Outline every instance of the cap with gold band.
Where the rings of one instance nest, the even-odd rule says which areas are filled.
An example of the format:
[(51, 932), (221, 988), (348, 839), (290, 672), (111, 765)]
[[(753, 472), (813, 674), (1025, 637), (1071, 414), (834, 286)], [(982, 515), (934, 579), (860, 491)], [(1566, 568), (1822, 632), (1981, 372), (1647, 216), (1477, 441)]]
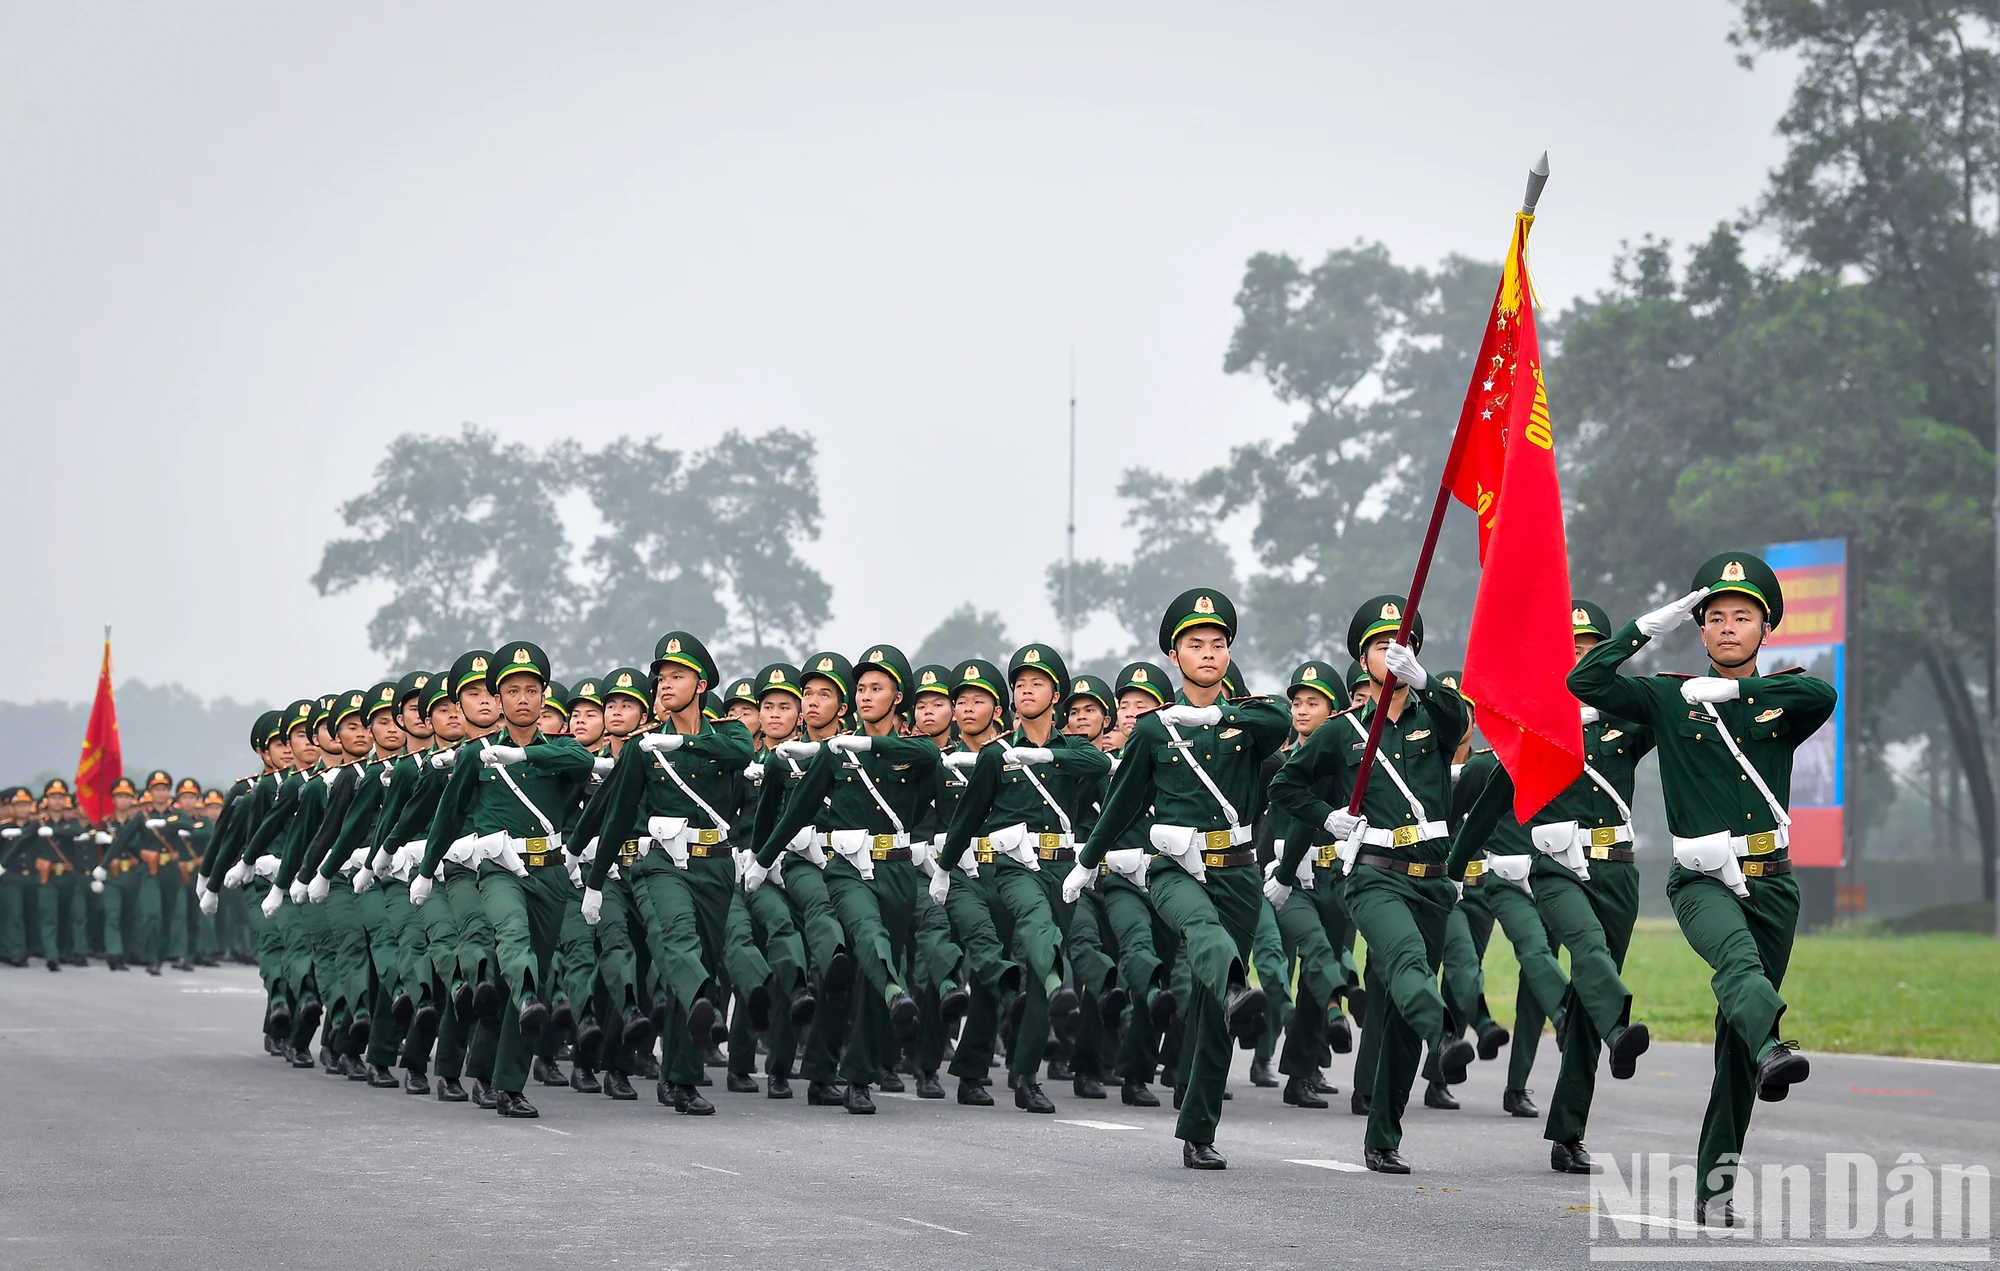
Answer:
[(62, 794), (67, 795), (71, 793), (68, 783), (60, 778), (54, 778), (46, 782), (41, 796), (45, 798), (53, 794)]
[(145, 789), (149, 791), (156, 787), (164, 787), (171, 788), (173, 784), (172, 778), (163, 770), (152, 770), (145, 779)]
[(1059, 702), (1067, 696), (1069, 678), (1065, 662), (1054, 648), (1045, 644), (1030, 644), (1017, 649), (1010, 660), (1008, 668), (1008, 682), (1010, 686), (1022, 675), (1031, 672), (1039, 673), (1051, 679), (1054, 685), (1053, 700)]
[(708, 651), (700, 640), (686, 631), (669, 631), (656, 643), (651, 671), (656, 678), (667, 665), (680, 665), (694, 671), (712, 687), (720, 682), (716, 666)]
[(284, 713), (276, 710), (267, 710), (258, 715), (252, 726), (250, 740), (253, 749), (261, 750), (267, 747), (271, 741), (281, 735)]
[(652, 678), (643, 670), (630, 666), (615, 668), (600, 681), (600, 687), (604, 693), (607, 701), (613, 696), (622, 696), (636, 700), (642, 704), (650, 714), (652, 703)]
[(588, 678), (579, 682), (569, 693), (565, 705), (566, 712), (573, 711), (575, 705), (580, 702), (591, 703), (601, 708), (603, 704), (603, 694), (601, 682), (595, 678)]
[[(1692, 583), (1693, 588), (1706, 588), (1710, 598), (1726, 593), (1738, 593), (1750, 596), (1765, 610), (1770, 626), (1775, 629), (1783, 619), (1784, 599), (1782, 588), (1774, 572), (1761, 558), (1749, 552), (1731, 551), (1713, 556), (1697, 570)], [(1707, 602), (1706, 598), (1695, 610), (1698, 619)]]
[(776, 691), (788, 692), (795, 697), (802, 697), (801, 673), (798, 668), (787, 663), (777, 662), (763, 667), (754, 678), (756, 695), (759, 701), (768, 693)]
[(885, 672), (893, 679), (899, 692), (907, 693), (914, 676), (908, 658), (894, 645), (878, 644), (870, 647), (852, 666), (856, 677), (866, 670), (875, 669)]
[[(1383, 633), (1393, 633), (1400, 629), (1407, 602), (1404, 596), (1393, 594), (1384, 594), (1370, 598), (1357, 609), (1348, 628), (1347, 651), (1357, 662), (1361, 660), (1362, 650), (1370, 640)], [(1423, 628), (1421, 612), (1411, 617), (1409, 642), (1412, 651), (1421, 651), (1423, 638)]]
[(288, 737), (293, 732), (303, 728), (309, 729), (317, 704), (315, 699), (308, 698), (295, 701), (282, 712), (281, 731), (283, 736)]
[(440, 705), (455, 701), (455, 695), (451, 691), (452, 676), (449, 670), (433, 675), (428, 685), (421, 690), (420, 703), (427, 719)]
[(221, 807), (227, 802), (223, 791), (213, 788), (205, 790), (202, 801), (205, 807)]
[(567, 719), (570, 712), (569, 704), (570, 696), (568, 688), (557, 681), (547, 680), (544, 686), (544, 706), (555, 710)]
[(1221, 627), (1232, 643), (1236, 636), (1237, 616), (1233, 603), (1221, 591), (1211, 588), (1194, 588), (1180, 594), (1167, 608), (1159, 629), (1159, 645), (1161, 652), (1170, 652), (1179, 635), (1195, 626), (1209, 625)]
[(496, 655), (490, 675), (491, 688), (496, 692), (507, 679), (528, 674), (546, 685), (549, 679), (549, 659), (540, 646), (528, 641), (514, 641), (501, 646)]
[(1127, 665), (1119, 674), (1116, 684), (1116, 691), (1120, 695), (1129, 690), (1144, 691), (1164, 706), (1172, 700), (1173, 692), (1171, 676), (1167, 669), (1153, 663), (1141, 661)]
[(371, 722), (376, 714), (382, 711), (396, 712), (399, 704), (397, 681), (385, 681), (372, 686), (367, 692), (367, 717)]
[(915, 669), (916, 694), (935, 693), (950, 697), (952, 672), (950, 667), (939, 664), (926, 664)]
[(725, 688), (722, 695), (726, 703), (746, 702), (754, 705), (757, 699), (756, 682), (753, 677), (745, 676), (730, 682)]
[(952, 680), (952, 692), (954, 699), (959, 692), (969, 688), (980, 689), (989, 693), (1003, 706), (1008, 703), (1008, 695), (1001, 686), (1004, 679), (997, 665), (984, 659), (972, 658), (958, 664)]
[(1108, 713), (1114, 713), (1115, 709), (1108, 686), (1104, 680), (1095, 676), (1084, 674), (1075, 677), (1060, 704), (1065, 711), (1078, 699), (1088, 699), (1096, 702)]
[(1329, 665), (1323, 661), (1311, 660), (1301, 664), (1293, 671), (1287, 692), (1288, 696), (1302, 690), (1314, 690), (1323, 694), (1339, 708), (1347, 705), (1345, 688), (1335, 678)]
[(418, 698), (421, 707), (424, 694), (436, 676), (434, 672), (424, 671), (412, 671), (401, 677), (395, 684), (395, 700), (399, 705), (413, 697)]
[(349, 717), (363, 714), (369, 705), (370, 699), (368, 692), (360, 689), (346, 690), (336, 696), (334, 708), (328, 712), (330, 726), (337, 730), (343, 721)]
[(184, 777), (175, 785), (175, 795), (189, 794), (202, 795), (203, 789), (199, 782), (190, 777)]
[(801, 688), (815, 678), (824, 679), (833, 684), (843, 701), (851, 699), (854, 676), (852, 665), (843, 655), (830, 651), (822, 651), (807, 658), (802, 664), (800, 683)]
[(130, 777), (121, 776), (111, 785), (110, 794), (114, 796), (123, 794), (137, 798), (140, 791)]
[(1573, 602), (1572, 617), (1573, 636), (1592, 636), (1607, 638), (1614, 629), (1605, 610), (1594, 602), (1576, 598)]
[(488, 683), (490, 689), (489, 675), (496, 655), (491, 650), (472, 650), (462, 654), (453, 664), (448, 674), (448, 691), (455, 701), (463, 689), (475, 683)]

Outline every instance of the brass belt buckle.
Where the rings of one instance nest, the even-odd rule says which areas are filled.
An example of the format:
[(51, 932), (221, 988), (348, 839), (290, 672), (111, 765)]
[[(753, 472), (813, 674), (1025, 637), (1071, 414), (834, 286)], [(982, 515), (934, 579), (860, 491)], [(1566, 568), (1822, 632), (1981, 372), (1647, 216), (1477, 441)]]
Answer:
[(695, 841), (700, 844), (707, 845), (714, 845), (721, 842), (721, 833), (719, 829), (701, 829), (696, 832)]
[(633, 839), (621, 845), (618, 851), (618, 855), (621, 861), (631, 861), (636, 860), (639, 854), (637, 840)]
[(524, 839), (523, 854), (546, 855), (549, 849), (547, 837), (542, 836), (535, 836)]
[(1747, 877), (1762, 877), (1765, 873), (1765, 863), (1760, 861), (1746, 861), (1741, 866), (1741, 872)]
[(1413, 845), (1421, 841), (1421, 826), (1413, 825), (1395, 828), (1392, 833), (1392, 842), (1394, 847), (1405, 847)]
[(1474, 860), (1467, 863), (1464, 877), (1464, 881), (1470, 884), (1477, 878), (1483, 876), (1486, 870), (1486, 862), (1482, 860)]
[(1329, 844), (1317, 849), (1315, 860), (1316, 865), (1320, 867), (1330, 867), (1338, 859), (1337, 852), (1337, 845)]
[(1423, 878), (1437, 876), (1443, 872), (1443, 866), (1420, 863), (1408, 863), (1408, 873), (1410, 877)]
[(1777, 836), (1775, 831), (1752, 834), (1746, 837), (1747, 850), (1752, 855), (1767, 855), (1774, 852), (1778, 849)]
[(1234, 846), (1231, 833), (1228, 829), (1203, 832), (1206, 849), (1212, 852), (1222, 852)]
[[(1594, 842), (1587, 852), (1589, 858), (1597, 860), (1608, 860), (1611, 849), (1609, 846), (1600, 846)], [(1594, 837), (1596, 832), (1592, 832)]]
[(538, 868), (543, 866), (547, 863), (548, 853), (528, 853), (525, 857), (526, 864), (530, 867)]
[(1617, 827), (1597, 827), (1590, 830), (1592, 847), (1612, 847), (1617, 841)]
[(975, 847), (975, 862), (979, 864), (990, 864), (995, 862), (995, 850), (990, 846)]
[[(1217, 851), (1208, 851), (1203, 853), (1203, 865), (1208, 868), (1222, 868), (1228, 865), (1228, 853)], [(1220, 833), (1228, 833), (1224, 831)]]

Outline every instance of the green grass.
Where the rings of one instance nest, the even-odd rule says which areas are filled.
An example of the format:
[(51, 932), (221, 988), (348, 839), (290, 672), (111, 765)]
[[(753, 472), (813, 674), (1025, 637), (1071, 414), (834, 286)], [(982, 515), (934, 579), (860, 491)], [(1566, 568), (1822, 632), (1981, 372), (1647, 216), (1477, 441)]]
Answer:
[[(1964, 933), (1892, 936), (1864, 926), (1798, 938), (1782, 992), (1789, 1006), (1781, 1031), (1811, 1050), (2000, 1063), (2000, 940)], [(1646, 1021), (1655, 1040), (1712, 1044), (1715, 1005), (1706, 964), (1689, 948), (1672, 919), (1640, 920), (1625, 967), (1625, 979), (1634, 996), (1633, 1019)], [(1484, 963), (1489, 1007), (1499, 1022), (1513, 1028), (1517, 970), (1511, 946), (1497, 929)]]

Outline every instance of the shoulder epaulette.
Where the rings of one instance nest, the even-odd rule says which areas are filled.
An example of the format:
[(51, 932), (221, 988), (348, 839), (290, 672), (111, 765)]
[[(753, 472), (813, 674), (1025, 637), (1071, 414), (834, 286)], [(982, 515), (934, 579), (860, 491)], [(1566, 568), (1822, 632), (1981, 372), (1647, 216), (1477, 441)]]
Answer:
[(1806, 668), (1802, 666), (1791, 666), (1767, 672), (1760, 673), (1767, 676), (1772, 675), (1806, 674)]
[(1361, 705), (1355, 705), (1332, 713), (1328, 716), (1329, 721), (1346, 715), (1350, 715), (1360, 711), (1365, 703)]
[(1691, 673), (1664, 671), (1654, 673), (1656, 678), (1667, 678), (1688, 679), (1699, 678)]
[(1476, 755), (1490, 755), (1495, 753), (1492, 747), (1482, 747), (1474, 750), (1472, 753)]

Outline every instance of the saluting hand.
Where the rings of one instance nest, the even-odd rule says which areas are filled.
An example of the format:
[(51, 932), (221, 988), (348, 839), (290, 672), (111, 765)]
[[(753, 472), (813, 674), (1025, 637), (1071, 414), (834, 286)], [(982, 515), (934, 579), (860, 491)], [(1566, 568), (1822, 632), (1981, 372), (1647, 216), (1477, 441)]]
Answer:
[(1639, 631), (1650, 639), (1655, 639), (1673, 630), (1691, 618), (1694, 605), (1708, 595), (1707, 587), (1697, 588), (1686, 595), (1636, 619), (1634, 624)]
[(1158, 712), (1163, 723), (1177, 726), (1200, 727), (1213, 726), (1221, 721), (1222, 714), (1219, 706), (1196, 707), (1188, 704), (1177, 703), (1163, 708)]
[(484, 749), (480, 756), (482, 764), (487, 767), (500, 767), (526, 761), (525, 747), (494, 745)]
[(1713, 703), (1737, 700), (1740, 695), (1741, 684), (1738, 680), (1721, 677), (1696, 677), (1683, 682), (1681, 692), (1684, 700), (1692, 704)]
[(671, 753), (682, 748), (686, 740), (685, 736), (677, 733), (662, 733), (656, 732), (647, 734), (641, 738), (639, 744), (641, 748), (655, 754)]

